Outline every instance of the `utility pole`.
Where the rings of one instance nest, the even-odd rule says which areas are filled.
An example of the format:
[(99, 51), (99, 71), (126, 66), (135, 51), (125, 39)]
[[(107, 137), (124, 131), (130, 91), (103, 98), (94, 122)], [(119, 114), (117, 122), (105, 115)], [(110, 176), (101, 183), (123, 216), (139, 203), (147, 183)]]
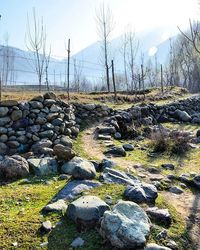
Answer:
[(164, 90), (163, 85), (163, 74), (162, 63), (161, 66), (161, 90), (163, 95)]
[(143, 90), (144, 99), (145, 101), (146, 95), (145, 97), (145, 92), (144, 79), (144, 68), (142, 63), (141, 66), (141, 78)]
[(68, 39), (68, 50), (67, 48), (68, 56), (68, 62), (67, 67), (68, 65), (67, 70), (67, 88), (68, 100), (68, 102), (70, 98), (69, 93), (69, 77), (70, 63), (70, 39)]
[(114, 68), (114, 64), (113, 60), (111, 60), (112, 74), (113, 85), (114, 91), (114, 96), (116, 102), (117, 100), (117, 94), (116, 90), (115, 77)]

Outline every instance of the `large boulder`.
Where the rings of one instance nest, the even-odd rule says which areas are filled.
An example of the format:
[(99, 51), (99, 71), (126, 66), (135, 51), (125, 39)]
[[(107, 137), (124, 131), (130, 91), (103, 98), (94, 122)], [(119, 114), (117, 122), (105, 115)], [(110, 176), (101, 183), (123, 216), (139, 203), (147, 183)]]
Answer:
[(76, 155), (74, 151), (69, 147), (65, 146), (61, 144), (56, 144), (53, 149), (54, 153), (60, 161), (61, 160), (68, 161), (70, 160)]
[(56, 159), (50, 157), (46, 157), (44, 158), (34, 158), (28, 159), (28, 162), (31, 169), (32, 167), (33, 172), (38, 176), (44, 176), (54, 174), (56, 174), (58, 170), (58, 163)]
[(87, 227), (93, 227), (99, 220), (103, 215), (105, 211), (110, 209), (108, 205), (102, 200), (99, 198), (95, 196), (83, 196), (69, 204), (67, 211), (67, 217), (69, 218), (79, 225), (83, 225)]
[(95, 167), (94, 166), (91, 162), (86, 160), (79, 157), (74, 157), (74, 158), (64, 164), (61, 169), (63, 173), (67, 174), (72, 175), (73, 178), (82, 180), (85, 179), (92, 179), (95, 177), (96, 173)]
[(157, 189), (154, 185), (145, 183), (140, 183), (133, 186), (129, 185), (129, 187), (128, 185), (124, 192), (124, 197), (125, 195), (126, 199), (139, 203), (154, 202), (158, 195)]
[(111, 243), (112, 246), (121, 249), (142, 249), (146, 245), (146, 241), (150, 233), (150, 226), (148, 217), (144, 210), (134, 202), (124, 201), (120, 201), (114, 206), (112, 211), (106, 211), (103, 216), (101, 223), (100, 234)]
[(100, 180), (105, 183), (108, 184), (121, 184), (130, 185), (134, 185), (140, 182), (137, 177), (134, 176), (119, 170), (109, 168), (105, 168), (103, 172), (100, 177)]
[(66, 200), (70, 200), (74, 199), (83, 192), (93, 188), (98, 187), (102, 185), (101, 183), (97, 181), (87, 180), (73, 180), (69, 182), (68, 182), (62, 190), (56, 195), (55, 199), (57, 200), (62, 199)]
[(14, 155), (10, 157), (7, 156), (0, 161), (0, 177), (1, 179), (10, 180), (22, 178), (27, 177), (29, 174), (29, 165), (27, 161), (22, 157), (18, 155)]

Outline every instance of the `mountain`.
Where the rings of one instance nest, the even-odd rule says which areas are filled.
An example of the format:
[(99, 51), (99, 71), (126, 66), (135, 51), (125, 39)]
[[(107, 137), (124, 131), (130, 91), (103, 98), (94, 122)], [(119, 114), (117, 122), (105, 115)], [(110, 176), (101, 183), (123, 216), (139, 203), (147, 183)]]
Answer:
[[(37, 84), (38, 82), (34, 66), (34, 54), (28, 51), (24, 51), (14, 47), (6, 46), (0, 46), (0, 68), (3, 73), (3, 79), (7, 78), (8, 84)], [(177, 31), (174, 27), (163, 27), (155, 29), (136, 33), (134, 37), (138, 40), (140, 44), (135, 62), (139, 65), (141, 64), (141, 55), (142, 53), (145, 62), (152, 58), (152, 54), (156, 52), (158, 63), (165, 63), (169, 54), (169, 44), (168, 33), (172, 36), (176, 37)], [(70, 79), (73, 79), (74, 75), (74, 63), (76, 62), (77, 69), (81, 70), (81, 74), (92, 82), (99, 81), (104, 72), (103, 65), (101, 61), (101, 42), (95, 42), (71, 57), (70, 60)], [(66, 71), (67, 63), (66, 59), (62, 60), (51, 58), (49, 66), (49, 80), (51, 84), (64, 82), (66, 78)], [(112, 40), (109, 45), (110, 59), (114, 59), (115, 65), (115, 70), (118, 74), (123, 72), (123, 56), (121, 52), (123, 43), (123, 35)]]

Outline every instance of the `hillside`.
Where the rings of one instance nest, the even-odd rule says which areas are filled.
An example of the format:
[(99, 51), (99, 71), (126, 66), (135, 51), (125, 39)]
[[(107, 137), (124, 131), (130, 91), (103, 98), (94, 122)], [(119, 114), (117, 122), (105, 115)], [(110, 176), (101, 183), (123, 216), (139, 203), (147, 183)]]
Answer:
[[(15, 84), (38, 84), (37, 76), (35, 72), (34, 61), (34, 57), (33, 53), (8, 46), (0, 46), (0, 62), (1, 68), (4, 73), (4, 80), (7, 71), (8, 73), (7, 82), (12, 85)], [(172, 28), (163, 27), (160, 28), (136, 34), (136, 40), (140, 40), (140, 44), (136, 60), (136, 63), (140, 64), (141, 53), (145, 54), (143, 59), (147, 62), (150, 57), (149, 50), (153, 47), (157, 48), (157, 57), (158, 63), (162, 63), (166, 62), (169, 49), (169, 40), (163, 40), (163, 36), (169, 32), (173, 35), (178, 32)], [(100, 60), (101, 46), (99, 42), (92, 44), (71, 57), (70, 70), (70, 78), (73, 79), (74, 75), (74, 61), (76, 58), (77, 67), (81, 67), (81, 74), (92, 82), (99, 81), (104, 71)], [(60, 60), (51, 57), (49, 68), (49, 80), (52, 85), (54, 82), (58, 85), (63, 85), (63, 83), (66, 79), (66, 59)], [(110, 43), (110, 60), (114, 57), (116, 72), (119, 73), (123, 73), (123, 59), (120, 50), (122, 46), (122, 36), (113, 39)]]

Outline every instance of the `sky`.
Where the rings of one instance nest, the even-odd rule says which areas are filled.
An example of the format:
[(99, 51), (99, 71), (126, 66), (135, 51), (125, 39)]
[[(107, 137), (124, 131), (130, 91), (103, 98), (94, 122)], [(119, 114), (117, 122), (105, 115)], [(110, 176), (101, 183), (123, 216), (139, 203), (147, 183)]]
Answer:
[[(51, 52), (54, 57), (66, 57), (66, 43), (69, 37), (71, 40), (71, 53), (74, 54), (98, 40), (98, 36), (95, 19), (96, 12), (103, 0), (0, 0), (0, 13), (2, 17), (0, 21), (0, 43), (3, 44), (7, 33), (9, 38), (8, 43), (12, 46), (27, 50), (25, 42), (25, 35), (27, 27), (27, 13), (31, 21), (33, 7), (35, 8), (38, 19), (42, 17), (46, 28), (48, 45), (51, 45)], [(109, 6), (112, 11), (113, 17), (115, 21), (115, 26), (112, 35), (112, 39), (123, 33), (127, 25), (131, 25), (135, 31), (142, 31), (152, 29), (161, 26), (177, 27), (177, 25), (184, 29), (187, 27), (188, 19), (197, 19), (200, 14), (198, 10), (198, 0), (104, 0), (104, 4)], [(165, 33), (163, 39), (167, 39), (170, 33)]]

